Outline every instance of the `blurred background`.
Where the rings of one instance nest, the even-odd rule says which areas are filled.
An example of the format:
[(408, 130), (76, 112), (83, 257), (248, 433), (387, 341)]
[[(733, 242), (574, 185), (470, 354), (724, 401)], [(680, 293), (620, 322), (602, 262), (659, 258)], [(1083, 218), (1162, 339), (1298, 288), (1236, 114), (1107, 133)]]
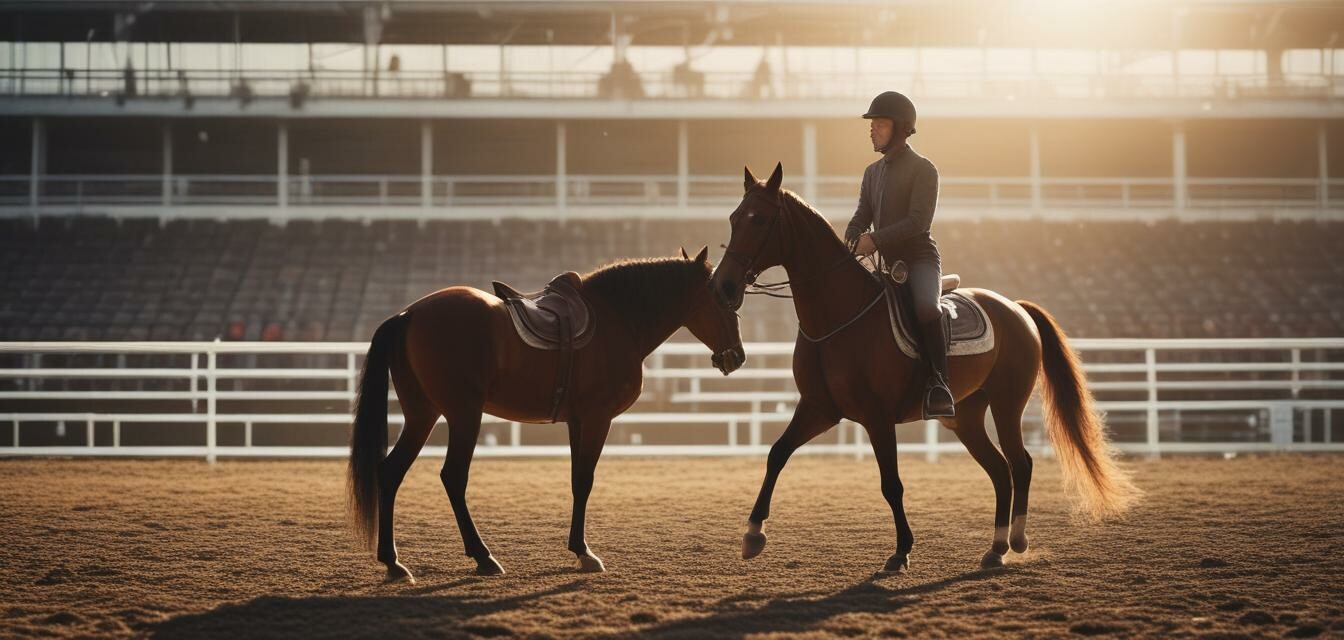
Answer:
[[(0, 342), (0, 416), (14, 425), (0, 440), (7, 453), (67, 451), (199, 453), (339, 455), (351, 380), (369, 335), (384, 318), (436, 288), (501, 280), (531, 291), (565, 269), (583, 272), (621, 257), (667, 255), (708, 244), (717, 261), (747, 164), (761, 176), (782, 161), (786, 183), (841, 227), (853, 212), (863, 167), (875, 159), (861, 114), (881, 90), (903, 91), (920, 109), (913, 147), (940, 167), (941, 193), (934, 228), (946, 272), (960, 273), (963, 284), (1041, 303), (1080, 343), (1118, 439), (1140, 451), (1336, 447), (1344, 433), (1344, 98), (1344, 4), (1293, 0), (848, 2), (794, 1), (248, 1), (90, 2), (0, 2)], [(715, 380), (698, 345), (656, 354), (639, 412), (654, 416), (614, 428), (613, 443), (758, 447), (783, 425), (794, 397), (787, 369), (797, 324), (790, 303), (756, 297), (742, 309), (743, 338), (758, 344), (743, 375)], [(562, 431), (489, 425), (483, 437), (499, 446), (559, 445)], [(944, 443), (917, 424), (903, 432), (934, 456)], [(842, 428), (830, 436), (837, 450), (863, 451), (861, 437)], [(718, 416), (699, 427), (665, 427), (692, 414)]]

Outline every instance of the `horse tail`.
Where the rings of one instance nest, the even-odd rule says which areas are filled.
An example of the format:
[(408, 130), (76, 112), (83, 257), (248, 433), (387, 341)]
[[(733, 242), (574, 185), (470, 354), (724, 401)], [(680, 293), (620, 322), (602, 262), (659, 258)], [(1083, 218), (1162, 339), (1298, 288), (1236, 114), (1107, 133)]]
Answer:
[(388, 437), (387, 400), (388, 392), (389, 348), (401, 340), (409, 314), (401, 313), (383, 322), (374, 333), (363, 365), (353, 417), (348, 474), (350, 505), (357, 534), (364, 543), (371, 546), (376, 536), (380, 481), (379, 466), (386, 454)]
[(1142, 493), (1132, 482), (1128, 473), (1118, 466), (1113, 449), (1108, 440), (1103, 417), (1097, 411), (1077, 354), (1070, 345), (1064, 331), (1047, 311), (1032, 302), (1018, 300), (1018, 304), (1031, 316), (1039, 332), (1042, 346), (1043, 400), (1047, 430), (1061, 464), (1065, 482), (1080, 499), (1080, 511), (1094, 521), (1124, 514)]

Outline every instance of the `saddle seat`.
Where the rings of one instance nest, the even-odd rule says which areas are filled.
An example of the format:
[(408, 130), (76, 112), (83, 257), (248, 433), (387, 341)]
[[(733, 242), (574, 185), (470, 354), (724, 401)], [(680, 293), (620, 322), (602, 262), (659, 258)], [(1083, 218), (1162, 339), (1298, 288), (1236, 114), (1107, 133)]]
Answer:
[(595, 332), (595, 315), (580, 290), (581, 280), (577, 273), (571, 271), (556, 275), (540, 292), (522, 293), (505, 283), (492, 280), (495, 295), (504, 301), (520, 338), (530, 346), (538, 349), (556, 351), (569, 348), (578, 349), (588, 344)]

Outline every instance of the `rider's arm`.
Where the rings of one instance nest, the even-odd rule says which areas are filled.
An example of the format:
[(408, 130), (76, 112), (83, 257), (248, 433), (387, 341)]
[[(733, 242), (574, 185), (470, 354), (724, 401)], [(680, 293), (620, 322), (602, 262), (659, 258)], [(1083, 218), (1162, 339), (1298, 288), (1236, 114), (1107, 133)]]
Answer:
[(845, 239), (847, 243), (852, 244), (857, 240), (858, 236), (868, 230), (873, 220), (873, 211), (870, 203), (869, 190), (870, 175), (873, 171), (871, 166), (865, 170), (861, 185), (857, 208), (846, 228)]
[(915, 172), (907, 215), (890, 226), (885, 226), (872, 234), (878, 247), (885, 247), (929, 231), (931, 226), (937, 202), (938, 188), (938, 173), (936, 167), (930, 162), (925, 161)]

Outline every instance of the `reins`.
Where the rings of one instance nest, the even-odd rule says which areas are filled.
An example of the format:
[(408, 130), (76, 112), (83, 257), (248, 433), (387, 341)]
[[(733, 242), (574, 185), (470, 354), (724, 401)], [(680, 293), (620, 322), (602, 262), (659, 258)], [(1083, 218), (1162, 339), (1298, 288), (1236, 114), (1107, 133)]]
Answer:
[(744, 287), (744, 295), (763, 295), (775, 298), (792, 299), (794, 294), (781, 292), (793, 285), (812, 281), (850, 262), (857, 262), (874, 280), (878, 287), (877, 296), (852, 318), (833, 330), (820, 337), (812, 337), (802, 328), (801, 321), (798, 327), (799, 334), (808, 341), (814, 343), (822, 342), (836, 335), (857, 322), (882, 300), (885, 294), (885, 288), (880, 281), (879, 271), (870, 270), (861, 264), (865, 256), (857, 256), (852, 249), (837, 260), (817, 271), (803, 276), (770, 283), (757, 283), (756, 279), (760, 274), (752, 270), (760, 254), (768, 245), (772, 238), (780, 220), (788, 216), (787, 203), (781, 192), (777, 201), (779, 212), (771, 222), (771, 226), (754, 254), (748, 258), (741, 252), (725, 248), (725, 258), (740, 262), (746, 270), (746, 280)]

